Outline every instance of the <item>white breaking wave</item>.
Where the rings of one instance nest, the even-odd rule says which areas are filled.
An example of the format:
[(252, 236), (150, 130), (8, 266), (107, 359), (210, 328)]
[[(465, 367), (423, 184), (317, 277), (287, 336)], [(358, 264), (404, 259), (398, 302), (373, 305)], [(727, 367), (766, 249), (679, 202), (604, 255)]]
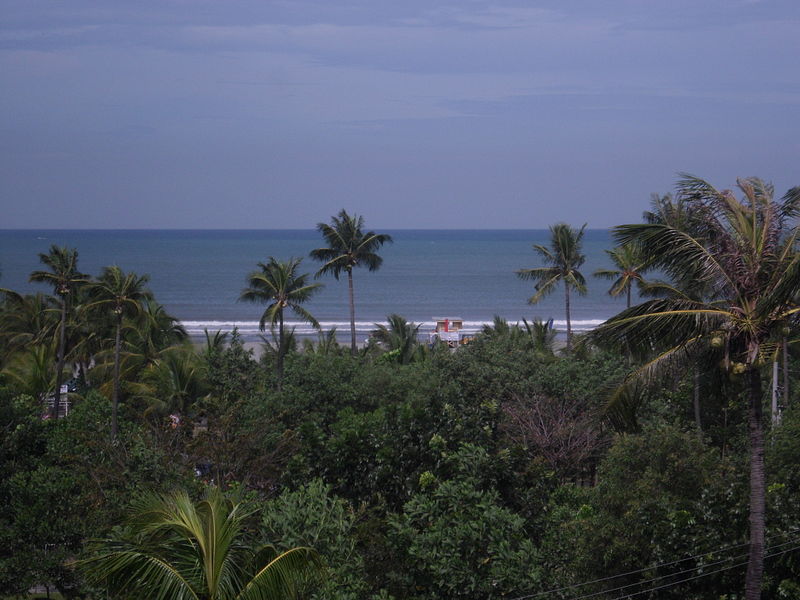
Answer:
[[(261, 334), (258, 321), (235, 321), (210, 320), (206, 321), (183, 321), (182, 324), (191, 337), (203, 336), (206, 329), (212, 334), (218, 331), (229, 332), (236, 328), (241, 335), (249, 337)], [(285, 325), (288, 330), (294, 328), (296, 336), (314, 336), (319, 332), (312, 326), (306, 322), (286, 321)], [(590, 319), (586, 320), (572, 320), (571, 324), (574, 332), (582, 332), (589, 331), (603, 323), (605, 319)], [(323, 331), (328, 331), (335, 327), (340, 335), (349, 334), (350, 326), (349, 321), (321, 321), (320, 325)], [(465, 320), (461, 331), (466, 334), (479, 332), (485, 325), (492, 325), (492, 321), (469, 321)], [(365, 334), (375, 329), (376, 321), (356, 321), (355, 326), (358, 333)], [(424, 334), (435, 329), (435, 321), (423, 321), (414, 323), (420, 325), (419, 332)], [(554, 320), (552, 326), (561, 333), (566, 333), (566, 320)], [(507, 320), (511, 324), (523, 325), (521, 320)], [(269, 333), (269, 327), (266, 332)]]

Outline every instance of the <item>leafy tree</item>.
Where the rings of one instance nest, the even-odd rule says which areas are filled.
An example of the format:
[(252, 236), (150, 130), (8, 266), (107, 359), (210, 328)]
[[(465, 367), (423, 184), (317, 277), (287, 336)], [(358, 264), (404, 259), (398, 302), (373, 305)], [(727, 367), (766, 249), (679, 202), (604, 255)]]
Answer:
[(526, 534), (523, 519), (501, 506), (498, 492), (482, 487), (481, 467), (489, 459), (484, 449), (464, 444), (452, 460), (456, 463), (452, 478), (440, 480), (432, 473), (420, 478), (421, 489), (404, 505), (402, 513), (390, 519), (393, 540), (400, 558), (405, 578), (401, 585), (418, 589), (413, 598), (447, 599), (515, 596), (537, 590), (540, 577), (538, 552)]
[(284, 317), (284, 312), (287, 308), (304, 321), (311, 323), (314, 327), (319, 328), (319, 323), (302, 305), (318, 292), (322, 284), (316, 283), (307, 283), (308, 274), (298, 274), (297, 270), (301, 262), (300, 258), (292, 258), (283, 263), (270, 256), (266, 263), (258, 263), (259, 270), (249, 274), (247, 279), (248, 287), (241, 292), (240, 300), (249, 302), (266, 303), (267, 307), (261, 317), (259, 323), (260, 330), (264, 331), (267, 324), (273, 327), (278, 324), (277, 365), (277, 383), (279, 390), (283, 379), (284, 359), (286, 352)]
[(580, 588), (580, 593), (602, 595), (602, 591), (630, 585), (614, 593), (615, 597), (642, 591), (653, 586), (641, 583), (656, 577), (666, 577), (676, 572), (689, 570), (684, 576), (662, 579), (664, 583), (677, 583), (658, 592), (658, 598), (720, 597), (739, 588), (738, 579), (740, 571), (729, 570), (680, 585), (680, 579), (688, 578), (693, 572), (704, 573), (739, 562), (743, 547), (738, 545), (745, 528), (745, 515), (735, 507), (745, 490), (740, 477), (715, 449), (707, 447), (695, 434), (662, 424), (635, 435), (618, 436), (598, 469), (598, 485), (580, 492), (567, 485), (555, 495), (548, 512), (559, 513), (559, 503), (571, 504), (571, 510), (561, 514), (562, 522), (549, 524), (544, 547), (550, 550), (548, 557), (554, 587), (599, 579), (604, 581)]
[(334, 495), (330, 486), (323, 483), (322, 479), (314, 479), (294, 491), (286, 491), (263, 506), (262, 528), (265, 537), (281, 550), (287, 550), (297, 546), (312, 546), (328, 565), (328, 576), (316, 592), (310, 594), (310, 598), (323, 598), (327, 600), (358, 600), (367, 596), (368, 586), (365, 580), (364, 562), (357, 548), (357, 529), (359, 514), (347, 501)]
[(538, 244), (533, 245), (534, 250), (547, 266), (518, 270), (517, 274), (521, 279), (536, 281), (536, 292), (529, 300), (529, 304), (535, 304), (554, 290), (558, 282), (563, 282), (565, 293), (565, 303), (567, 330), (567, 352), (572, 350), (572, 335), (570, 311), (570, 290), (574, 289), (578, 294), (585, 295), (587, 291), (585, 279), (578, 269), (582, 266), (585, 260), (585, 255), (581, 253), (582, 240), (586, 224), (577, 231), (563, 222), (550, 227), (551, 241), (549, 248)]
[(108, 308), (113, 316), (115, 334), (114, 339), (114, 364), (112, 406), (113, 407), (111, 428), (112, 438), (116, 438), (118, 429), (117, 416), (120, 393), (120, 364), (123, 316), (128, 315), (135, 315), (141, 312), (143, 302), (152, 299), (152, 293), (144, 287), (150, 277), (139, 276), (134, 273), (125, 273), (117, 266), (105, 267), (96, 282), (92, 282), (90, 290), (92, 301), (87, 307), (100, 309)]
[(363, 232), (364, 222), (363, 217), (355, 214), (351, 216), (344, 209), (331, 219), (331, 224), (319, 223), (317, 227), (328, 246), (312, 250), (310, 255), (313, 259), (323, 263), (316, 276), (330, 273), (338, 280), (343, 272), (347, 274), (348, 284), (351, 333), (351, 354), (356, 356), (355, 311), (352, 269), (361, 266), (366, 266), (370, 272), (380, 268), (383, 260), (376, 252), (385, 244), (393, 242), (389, 234), (377, 234), (372, 231)]
[(255, 548), (246, 540), (247, 522), (252, 510), (240, 501), (225, 497), (220, 490), (211, 486), (199, 502), (194, 503), (184, 490), (165, 495), (151, 494), (134, 502), (127, 529), (118, 532), (117, 536), (101, 541), (96, 556), (82, 562), (81, 566), (92, 581), (106, 584), (110, 589), (126, 594), (137, 593), (150, 598), (188, 600), (217, 599), (254, 600), (294, 598), (298, 584), (320, 569), (317, 555), (310, 548), (295, 548), (279, 554), (270, 546)]
[(78, 286), (88, 280), (88, 276), (77, 270), (78, 252), (74, 249), (52, 245), (48, 254), (39, 253), (40, 262), (50, 269), (30, 273), (29, 281), (47, 283), (53, 287), (55, 293), (60, 299), (60, 312), (59, 339), (57, 352), (56, 383), (54, 394), (54, 403), (51, 416), (57, 418), (59, 410), (62, 376), (64, 370), (66, 349), (66, 331), (68, 314), (70, 309), (70, 300)]
[(773, 187), (756, 178), (737, 180), (744, 197), (740, 202), (730, 190), (719, 191), (701, 179), (685, 175), (678, 185), (681, 195), (699, 218), (690, 231), (665, 223), (618, 226), (614, 235), (620, 243), (637, 243), (653, 264), (678, 281), (690, 275), (713, 290), (711, 299), (704, 301), (685, 296), (676, 296), (648, 301), (621, 313), (595, 330), (593, 337), (600, 342), (624, 343), (639, 348), (643, 355), (648, 348), (657, 350), (655, 357), (634, 373), (634, 377), (653, 378), (661, 372), (709, 354), (716, 355), (732, 376), (743, 379), (749, 406), (748, 417), (750, 456), (750, 552), (746, 582), (746, 599), (760, 599), (764, 556), (765, 514), (764, 438), (761, 364), (776, 351), (776, 334), (798, 310), (794, 295), (800, 284), (800, 258), (796, 251), (797, 230), (791, 224), (800, 211), (800, 188), (792, 188), (779, 202), (773, 201)]
[(626, 244), (605, 252), (614, 264), (615, 269), (599, 269), (593, 274), (597, 277), (614, 281), (608, 292), (613, 298), (625, 293), (627, 309), (631, 307), (631, 293), (634, 282), (641, 287), (644, 281), (642, 273), (647, 269), (647, 262), (637, 247), (631, 244)]

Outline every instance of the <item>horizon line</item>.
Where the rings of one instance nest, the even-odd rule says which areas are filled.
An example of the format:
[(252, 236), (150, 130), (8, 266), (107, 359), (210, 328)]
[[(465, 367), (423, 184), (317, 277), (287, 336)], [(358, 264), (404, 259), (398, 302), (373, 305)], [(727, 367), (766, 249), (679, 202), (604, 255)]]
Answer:
[[(240, 231), (256, 232), (263, 231), (317, 231), (317, 227), (305, 228), (292, 227), (278, 228), (183, 228), (178, 227), (150, 228), (118, 227), (100, 228), (44, 227), (40, 228), (30, 227), (20, 227), (18, 228), (0, 228), (0, 232), (33, 231), (45, 232), (54, 231), (83, 231), (87, 232), (94, 231), (197, 231), (229, 232)], [(374, 227), (365, 229), (379, 229), (393, 231), (548, 231), (550, 226), (545, 227), (506, 227), (442, 228), (420, 227)], [(613, 226), (605, 227), (586, 227), (586, 231), (610, 230)]]

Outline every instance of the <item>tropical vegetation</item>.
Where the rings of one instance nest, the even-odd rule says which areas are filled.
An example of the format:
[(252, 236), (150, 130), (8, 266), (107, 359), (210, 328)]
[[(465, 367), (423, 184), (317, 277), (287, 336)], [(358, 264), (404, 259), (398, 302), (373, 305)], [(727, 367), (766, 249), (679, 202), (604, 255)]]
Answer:
[[(329, 330), (293, 342), (281, 310), (312, 314), (314, 296), (272, 295), (274, 289), (299, 290), (313, 286), (294, 260), (260, 263), (251, 290), (267, 330), (274, 324), (282, 365), (277, 369), (277, 354), (253, 354), (238, 331), (209, 331), (194, 341), (146, 287), (145, 277), (111, 266), (95, 277), (71, 275), (66, 302), (49, 279), (46, 293), (0, 292), (0, 597), (16, 597), (41, 584), (65, 598), (269, 598), (271, 593), (318, 600), (420, 600), (474, 598), (800, 598), (800, 469), (800, 408), (796, 349), (798, 256), (795, 242), (798, 188), (775, 200), (770, 186), (756, 179), (742, 179), (738, 195), (689, 177), (681, 179), (675, 197), (659, 196), (642, 222), (614, 229), (618, 249), (633, 243), (649, 282), (627, 277), (642, 299), (564, 350), (552, 321), (497, 318), (460, 348), (420, 343), (418, 325), (395, 313), (376, 325), (370, 339), (356, 355)], [(556, 236), (545, 251), (570, 257), (575, 274), (533, 280), (541, 287), (582, 281), (581, 230), (554, 226), (571, 244)], [(765, 419), (764, 389), (777, 359), (785, 359), (788, 399)], [(61, 380), (68, 388), (60, 418), (42, 418), (55, 387), (61, 355)]]

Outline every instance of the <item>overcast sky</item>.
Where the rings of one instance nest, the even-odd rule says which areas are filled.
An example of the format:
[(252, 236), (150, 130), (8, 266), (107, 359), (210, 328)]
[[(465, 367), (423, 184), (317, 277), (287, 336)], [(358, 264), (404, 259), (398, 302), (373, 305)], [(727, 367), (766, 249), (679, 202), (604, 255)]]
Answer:
[(800, 3), (796, 0), (613, 0), (496, 2), (412, 0), (227, 1), (183, 0), (0, 0), (0, 228), (310, 228), (344, 208), (364, 215), (369, 228), (543, 228), (559, 220), (600, 228), (638, 219), (652, 192), (670, 192), (680, 170), (702, 176), (721, 188), (734, 186), (736, 177), (755, 175), (773, 181), (779, 194), (800, 183)]

